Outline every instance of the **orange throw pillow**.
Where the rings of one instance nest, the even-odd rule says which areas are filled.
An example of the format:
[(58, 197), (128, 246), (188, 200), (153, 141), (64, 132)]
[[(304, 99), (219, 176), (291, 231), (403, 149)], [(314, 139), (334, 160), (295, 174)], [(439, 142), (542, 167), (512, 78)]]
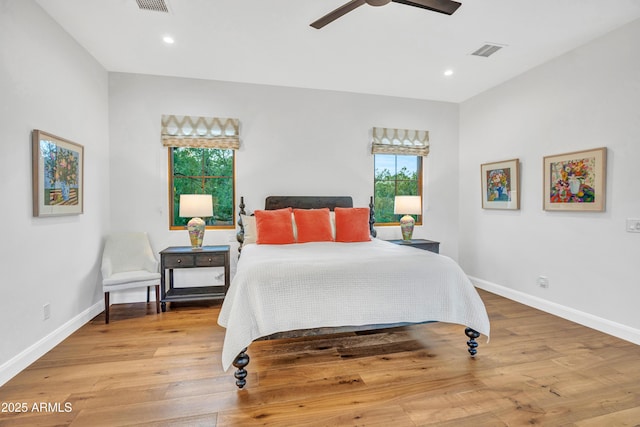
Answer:
[(336, 236), (335, 241), (340, 242), (355, 242), (370, 241), (369, 216), (369, 208), (343, 208), (335, 207), (335, 216)]
[(329, 208), (323, 208), (321, 209), (293, 209), (297, 231), (297, 242), (300, 243), (312, 242), (333, 241), (333, 236), (330, 218)]
[(257, 244), (288, 244), (295, 243), (291, 214), (292, 208), (285, 208), (276, 210), (256, 210), (254, 214), (256, 219), (256, 232), (257, 236), (256, 241)]

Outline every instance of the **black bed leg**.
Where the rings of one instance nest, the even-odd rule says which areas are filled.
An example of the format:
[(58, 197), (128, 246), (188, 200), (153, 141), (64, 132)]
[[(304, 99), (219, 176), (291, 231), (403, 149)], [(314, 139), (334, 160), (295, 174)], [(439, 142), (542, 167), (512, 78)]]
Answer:
[(470, 339), (467, 341), (468, 351), (472, 358), (476, 355), (477, 351), (478, 343), (476, 342), (476, 338), (480, 337), (480, 333), (471, 328), (466, 328), (465, 331), (466, 336)]
[(244, 369), (248, 364), (250, 360), (249, 356), (246, 353), (247, 348), (244, 348), (238, 355), (232, 363), (234, 367), (238, 368), (234, 374), (234, 376), (236, 379), (236, 384), (239, 389), (242, 389), (246, 385), (246, 381), (247, 371)]

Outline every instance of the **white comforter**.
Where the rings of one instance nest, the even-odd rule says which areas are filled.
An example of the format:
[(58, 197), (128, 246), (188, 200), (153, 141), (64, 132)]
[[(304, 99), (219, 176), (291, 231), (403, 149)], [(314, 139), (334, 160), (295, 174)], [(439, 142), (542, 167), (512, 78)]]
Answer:
[(243, 247), (237, 270), (223, 304), (218, 320), (219, 325), (227, 328), (223, 347), (222, 362), (225, 371), (229, 368), (237, 355), (255, 339), (278, 332), (321, 327), (352, 326), (406, 322), (440, 321), (466, 325), (487, 336), (491, 329), (483, 302), (462, 269), (450, 258), (427, 251), (374, 239), (370, 242), (354, 243), (321, 242), (285, 245), (263, 245), (249, 244)]

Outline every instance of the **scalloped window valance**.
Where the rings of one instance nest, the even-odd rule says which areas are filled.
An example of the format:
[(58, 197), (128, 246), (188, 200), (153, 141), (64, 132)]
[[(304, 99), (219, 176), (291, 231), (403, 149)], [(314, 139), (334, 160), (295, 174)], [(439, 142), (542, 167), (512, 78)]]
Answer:
[(427, 156), (429, 153), (429, 131), (374, 127), (373, 131), (372, 154), (389, 154), (404, 155)]
[(239, 129), (239, 120), (230, 118), (166, 115), (162, 115), (162, 122), (161, 138), (163, 146), (174, 147), (207, 148), (232, 149), (236, 150), (240, 148)]

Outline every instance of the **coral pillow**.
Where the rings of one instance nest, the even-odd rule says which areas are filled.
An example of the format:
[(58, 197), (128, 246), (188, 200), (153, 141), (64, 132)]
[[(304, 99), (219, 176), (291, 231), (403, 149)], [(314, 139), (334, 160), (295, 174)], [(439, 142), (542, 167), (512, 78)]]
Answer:
[(297, 229), (297, 243), (328, 241), (334, 241), (333, 236), (330, 218), (330, 212), (328, 208), (320, 209), (293, 209), (294, 216)]
[(343, 208), (335, 207), (335, 218), (336, 236), (335, 241), (340, 242), (359, 242), (371, 240), (370, 236), (369, 221), (369, 208)]
[(288, 244), (295, 243), (293, 231), (291, 208), (274, 210), (255, 210), (257, 239), (256, 244)]

